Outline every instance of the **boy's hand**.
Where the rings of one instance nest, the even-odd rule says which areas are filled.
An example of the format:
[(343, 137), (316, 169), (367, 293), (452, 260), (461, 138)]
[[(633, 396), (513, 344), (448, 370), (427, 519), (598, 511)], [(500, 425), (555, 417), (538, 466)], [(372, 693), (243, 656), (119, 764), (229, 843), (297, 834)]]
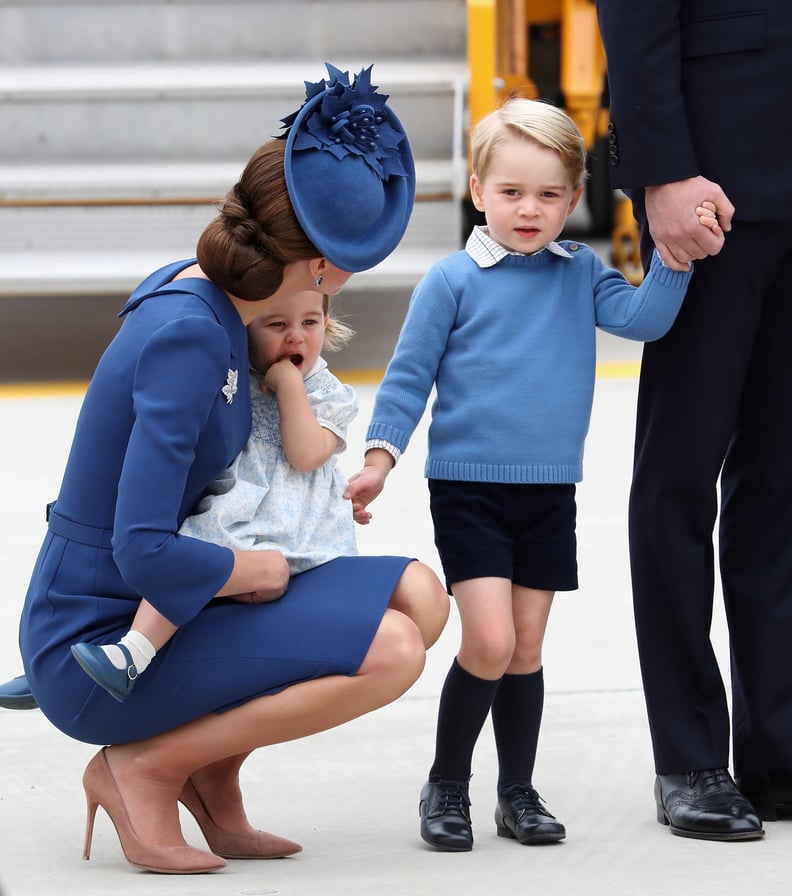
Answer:
[(364, 504), (358, 501), (352, 501), (353, 518), (355, 522), (361, 525), (368, 525), (373, 517), (373, 515), (366, 508)]
[(382, 449), (375, 449), (367, 454), (367, 462), (372, 455), (385, 455), (388, 459), (387, 463), (367, 463), (363, 469), (349, 478), (349, 482), (343, 496), (352, 501), (353, 519), (362, 526), (368, 524), (373, 516), (366, 509), (367, 505), (373, 501), (383, 490), (386, 477), (393, 463), (391, 456)]
[(381, 492), (384, 486), (385, 476), (378, 468), (367, 466), (351, 477), (343, 496), (352, 502), (353, 519), (360, 525), (367, 525), (371, 520), (372, 514), (366, 510), (367, 505), (375, 499)]
[(723, 232), (718, 221), (717, 209), (714, 203), (709, 201), (704, 201), (701, 205), (696, 208), (696, 214), (699, 218), (699, 222), (704, 226), (708, 227), (714, 234), (722, 236)]

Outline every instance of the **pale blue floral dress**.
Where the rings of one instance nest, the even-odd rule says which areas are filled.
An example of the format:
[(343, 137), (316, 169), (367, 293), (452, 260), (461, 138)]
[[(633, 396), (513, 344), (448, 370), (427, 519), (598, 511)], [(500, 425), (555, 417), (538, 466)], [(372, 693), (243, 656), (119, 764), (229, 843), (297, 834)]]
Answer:
[(251, 370), (252, 429), (246, 445), (227, 470), (211, 484), (197, 506), (195, 514), (187, 518), (179, 533), (234, 549), (272, 549), (280, 551), (287, 559), (292, 575), (311, 569), (339, 556), (358, 555), (351, 502), (343, 497), (347, 481), (337, 464), (337, 456), (345, 450), (347, 427), (358, 411), (357, 395), (351, 387), (342, 383), (330, 372), (324, 359), (319, 358), (305, 378), (306, 391), (310, 405), (320, 424), (338, 436), (338, 448), (328, 461), (315, 471), (303, 472), (294, 468), (285, 457), (282, 445), (277, 401), (274, 395), (261, 392), (262, 375)]

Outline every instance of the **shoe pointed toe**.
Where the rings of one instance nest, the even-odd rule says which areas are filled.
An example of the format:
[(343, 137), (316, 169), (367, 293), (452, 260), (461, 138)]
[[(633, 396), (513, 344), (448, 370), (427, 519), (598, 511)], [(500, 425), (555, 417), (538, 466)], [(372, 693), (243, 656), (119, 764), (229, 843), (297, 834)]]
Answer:
[(265, 831), (248, 831), (240, 832), (230, 831), (220, 827), (213, 819), (191, 779), (187, 779), (178, 799), (193, 816), (213, 853), (226, 859), (270, 859), (283, 858), (294, 855), (302, 851), (302, 846), (293, 841)]
[(241, 860), (265, 860), (286, 858), (300, 853), (303, 848), (300, 844), (290, 840), (265, 831), (243, 832), (233, 832), (221, 830), (206, 838), (208, 846), (213, 853), (226, 859)]

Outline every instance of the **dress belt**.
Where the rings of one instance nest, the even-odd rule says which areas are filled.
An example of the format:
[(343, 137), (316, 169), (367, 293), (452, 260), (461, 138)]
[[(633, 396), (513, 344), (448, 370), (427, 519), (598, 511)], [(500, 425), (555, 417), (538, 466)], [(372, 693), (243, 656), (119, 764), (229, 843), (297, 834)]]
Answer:
[(94, 527), (74, 522), (59, 514), (54, 508), (55, 502), (47, 504), (47, 518), (49, 530), (55, 534), (78, 543), (99, 548), (112, 549), (112, 542), (113, 530)]

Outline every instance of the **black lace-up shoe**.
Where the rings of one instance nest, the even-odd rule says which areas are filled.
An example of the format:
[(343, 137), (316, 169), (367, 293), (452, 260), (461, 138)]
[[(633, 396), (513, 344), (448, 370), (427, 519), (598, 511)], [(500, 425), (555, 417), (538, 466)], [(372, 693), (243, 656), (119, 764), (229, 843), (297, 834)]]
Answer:
[(530, 785), (515, 785), (507, 789), (500, 795), (495, 812), (495, 820), (498, 836), (517, 840), (522, 844), (540, 844), (560, 841), (566, 837), (565, 828), (546, 808), (538, 792)]
[(779, 770), (764, 773), (748, 775), (736, 779), (736, 783), (741, 793), (746, 797), (759, 813), (762, 819), (769, 821), (792, 818), (792, 770)]
[(669, 826), (673, 834), (686, 837), (710, 840), (742, 840), (762, 838), (764, 832), (760, 818), (754, 807), (738, 790), (728, 771), (722, 768), (694, 771), (681, 774), (658, 775), (655, 784), (655, 795), (658, 822)]
[(435, 782), (427, 782), (422, 789), (420, 796), (419, 813), (421, 819), (420, 834), (423, 840), (437, 849), (447, 851), (471, 851), (473, 844), (473, 836), (469, 808), (468, 781), (442, 780)]

